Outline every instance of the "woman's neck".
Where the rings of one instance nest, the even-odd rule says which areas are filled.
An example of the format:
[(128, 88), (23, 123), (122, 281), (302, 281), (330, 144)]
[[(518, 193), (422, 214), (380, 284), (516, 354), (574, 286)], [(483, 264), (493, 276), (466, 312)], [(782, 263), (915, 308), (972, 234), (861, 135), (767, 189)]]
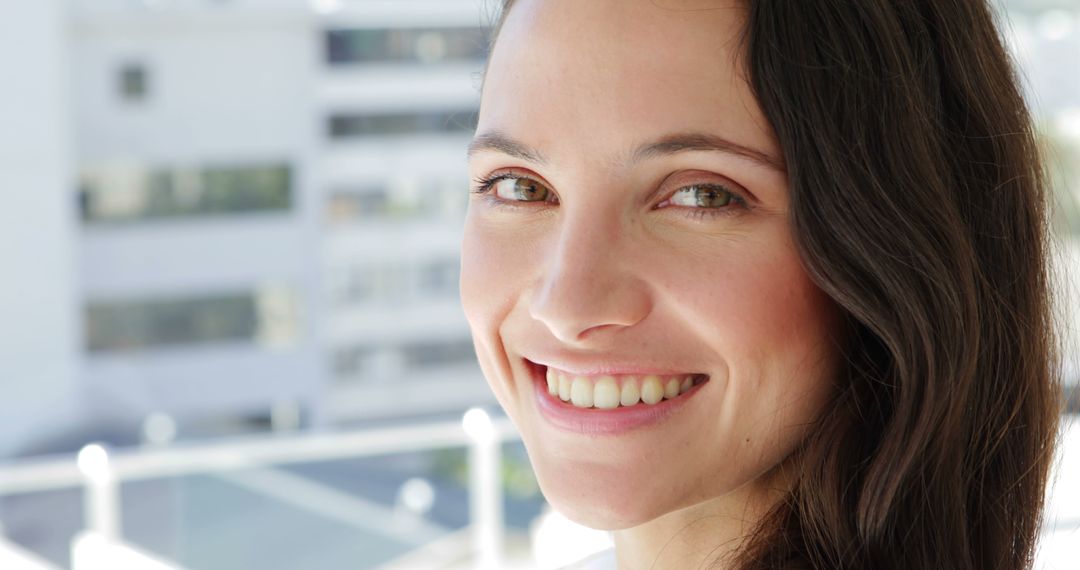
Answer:
[(619, 570), (680, 570), (689, 569), (725, 570), (730, 567), (730, 561), (769, 510), (782, 498), (787, 486), (773, 481), (766, 485), (750, 485), (732, 492), (664, 515), (635, 527), (614, 531), (613, 535)]

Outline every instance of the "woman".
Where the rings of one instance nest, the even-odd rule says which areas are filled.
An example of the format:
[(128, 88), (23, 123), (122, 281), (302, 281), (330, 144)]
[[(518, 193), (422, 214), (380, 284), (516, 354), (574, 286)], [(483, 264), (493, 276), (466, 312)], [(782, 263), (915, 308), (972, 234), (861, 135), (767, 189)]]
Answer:
[(473, 185), (463, 247), (462, 298), (482, 368), (501, 405), (519, 428), (545, 496), (558, 511), (587, 526), (613, 531), (618, 568), (716, 568), (1017, 569), (1031, 566), (1058, 414), (1048, 282), (1044, 190), (1032, 127), (989, 7), (980, 0), (519, 0), (506, 2), (485, 75), (478, 129), (469, 153)]

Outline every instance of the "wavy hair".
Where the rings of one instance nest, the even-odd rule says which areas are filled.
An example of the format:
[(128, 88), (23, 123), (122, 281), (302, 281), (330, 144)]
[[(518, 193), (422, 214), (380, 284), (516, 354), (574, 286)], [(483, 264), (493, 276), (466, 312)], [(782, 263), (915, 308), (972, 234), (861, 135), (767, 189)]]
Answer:
[[(780, 143), (788, 169), (792, 233), (810, 277), (845, 312), (848, 328), (835, 395), (801, 448), (794, 489), (761, 522), (730, 563), (743, 570), (783, 568), (860, 569), (1030, 569), (1042, 518), (1044, 492), (1055, 445), (1060, 407), (1058, 356), (1049, 267), (1048, 197), (1035, 133), (1014, 68), (986, 0), (748, 0), (742, 57), (749, 82)], [(503, 0), (503, 18), (515, 2)]]

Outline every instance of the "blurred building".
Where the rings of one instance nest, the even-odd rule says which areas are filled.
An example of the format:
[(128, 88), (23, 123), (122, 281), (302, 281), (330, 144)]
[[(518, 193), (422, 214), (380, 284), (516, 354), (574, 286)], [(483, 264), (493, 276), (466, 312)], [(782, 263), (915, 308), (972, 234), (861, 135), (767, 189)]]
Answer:
[(77, 226), (72, 204), (67, 87), (68, 51), (62, 4), (57, 0), (45, 0), (21, 5), (19, 17), (0, 17), (0, 70), (3, 74), (3, 104), (0, 108), (0, 193), (6, 206), (0, 209), (0, 391), (0, 456), (10, 453), (18, 443), (32, 438), (56, 425), (56, 418), (75, 414), (79, 384), (80, 355), (78, 286), (75, 280), (75, 234)]
[(479, 79), (487, 49), (487, 15), (480, 0), (416, 0), (408, 2), (317, 3), (323, 13), (317, 24), (320, 47), (316, 100), (319, 146), (317, 171), (324, 235), (327, 348), (332, 351), (333, 397), (325, 402), (329, 417), (386, 413), (390, 410), (422, 412), (461, 408), (492, 399), (479, 371), (458, 295), (459, 248), (469, 186), (464, 151), (475, 127), (479, 98)]
[(314, 168), (317, 150), (312, 89), (318, 63), (317, 26), (304, 2), (153, 2), (84, 0), (70, 3), (68, 26), (75, 167), (78, 177), (71, 194), (77, 197), (80, 219), (78, 254), (85, 356), (79, 379), (93, 413), (136, 418), (158, 411), (183, 419), (258, 413), (278, 402), (300, 402), (313, 407), (325, 382), (322, 364), (319, 261), (313, 257), (321, 242)]
[(1047, 160), (1048, 179), (1054, 192), (1051, 208), (1058, 237), (1053, 252), (1060, 265), (1059, 276), (1058, 310), (1063, 326), (1059, 329), (1064, 345), (1064, 377), (1067, 405), (1073, 412), (1080, 411), (1080, 335), (1075, 324), (1080, 318), (1080, 283), (1075, 279), (1080, 266), (1080, 185), (1080, 76), (1075, 72), (1080, 53), (1080, 3), (1075, 0), (1010, 0), (1007, 4), (1007, 39), (1018, 64), (1018, 71), (1027, 89), (1027, 96), (1039, 129), (1040, 141)]
[[(31, 173), (36, 191), (19, 215), (26, 241), (43, 245), (3, 257), (22, 272), (17, 286), (49, 298), (42, 303), (24, 303), (18, 292), (5, 296), (37, 335), (71, 341), (26, 354), (26, 371), (50, 363), (57, 379), (22, 392), (41, 400), (33, 413), (84, 422), (135, 423), (158, 412), (199, 430), (235, 418), (270, 417), (272, 409), (310, 424), (457, 410), (491, 398), (478, 369), (457, 294), (460, 236), (467, 196), (464, 150), (475, 124), (479, 74), (486, 51), (486, 16), (474, 0), (317, 2), (305, 0), (69, 0), (43, 3), (27, 31), (52, 56), (24, 91), (28, 106), (5, 114), (19, 120), (49, 119), (48, 161)], [(0, 138), (6, 172), (27, 131), (6, 129)]]

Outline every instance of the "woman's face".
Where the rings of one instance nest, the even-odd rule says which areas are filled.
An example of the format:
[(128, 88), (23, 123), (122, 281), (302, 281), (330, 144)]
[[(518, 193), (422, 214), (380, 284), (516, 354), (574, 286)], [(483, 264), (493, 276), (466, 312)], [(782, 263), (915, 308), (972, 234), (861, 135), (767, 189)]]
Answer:
[(569, 518), (598, 529), (626, 529), (687, 506), (766, 488), (770, 471), (793, 453), (828, 398), (837, 356), (830, 336), (838, 330), (839, 312), (804, 271), (790, 231), (787, 181), (779, 148), (736, 60), (745, 13), (738, 3), (706, 0), (518, 0), (505, 22), (486, 73), (477, 136), (469, 152), (473, 184), (463, 246), (461, 292), (482, 369), (500, 403), (519, 428), (546, 498)]

